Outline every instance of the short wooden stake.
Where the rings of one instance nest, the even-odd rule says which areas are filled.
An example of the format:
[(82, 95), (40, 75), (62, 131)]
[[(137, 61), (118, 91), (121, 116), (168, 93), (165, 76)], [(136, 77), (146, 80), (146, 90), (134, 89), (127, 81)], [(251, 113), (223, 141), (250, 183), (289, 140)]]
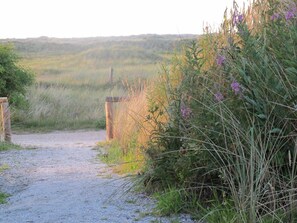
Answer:
[(106, 120), (106, 140), (108, 141), (112, 139), (113, 139), (113, 109), (112, 102), (110, 102), (106, 100), (105, 104)]
[(110, 71), (109, 82), (111, 84), (113, 84), (113, 71), (114, 71), (112, 67), (111, 67)]
[(9, 104), (10, 103), (6, 102), (2, 105), (4, 105), (4, 120), (5, 136), (5, 141), (10, 142), (11, 142), (11, 134), (12, 136), (11, 129), (11, 120)]
[(5, 130), (4, 125), (5, 127), (4, 120), (4, 112), (3, 103), (0, 102), (0, 123), (1, 127), (0, 132), (0, 142), (3, 142), (5, 139)]
[(106, 140), (108, 141), (114, 138), (114, 118), (113, 103), (125, 101), (131, 100), (127, 97), (106, 97), (105, 105), (106, 119)]
[[(8, 142), (11, 142), (11, 134), (12, 136), (11, 129), (10, 111), (8, 100), (7, 97), (0, 97), (1, 113), (2, 127), (3, 133), (4, 131), (4, 140)], [(3, 136), (1, 136), (1, 140), (3, 137)]]

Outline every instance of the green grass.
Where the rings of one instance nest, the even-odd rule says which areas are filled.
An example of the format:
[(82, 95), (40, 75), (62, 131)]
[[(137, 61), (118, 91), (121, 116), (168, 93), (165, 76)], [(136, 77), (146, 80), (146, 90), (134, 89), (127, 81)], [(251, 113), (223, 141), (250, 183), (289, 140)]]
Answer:
[(9, 169), (10, 168), (9, 165), (5, 164), (4, 164), (0, 166), (0, 173), (4, 171)]
[(129, 174), (138, 173), (143, 165), (143, 161), (141, 157), (140, 156), (138, 161), (134, 159), (137, 158), (136, 152), (137, 154), (137, 148), (133, 148), (135, 149), (130, 148), (129, 151), (125, 153), (118, 143), (115, 141), (111, 142), (108, 142), (102, 143), (98, 145), (100, 151), (102, 152), (98, 155), (100, 159), (100, 160), (108, 164), (113, 167), (114, 172), (121, 174)]
[[(132, 85), (139, 85), (140, 80), (144, 80), (152, 78), (158, 75), (159, 63), (169, 60), (173, 54), (179, 51), (184, 42), (197, 36), (175, 36), (166, 35), (162, 36), (150, 35), (142, 35), (144, 36), (93, 38), (71, 39), (42, 38), (19, 40), (0, 40), (0, 42), (12, 42), (15, 46), (16, 51), (22, 56), (21, 65), (33, 71), (36, 75), (36, 84), (30, 88), (26, 96), (28, 100), (28, 107), (21, 109), (16, 109), (12, 114), (12, 121), (13, 127), (20, 130), (24, 129), (32, 131), (40, 130), (94, 128), (102, 128), (104, 125), (104, 102), (106, 96), (122, 96), (126, 94), (127, 90), (122, 83), (129, 83)], [(110, 86), (109, 81), (110, 70), (112, 66), (114, 70), (114, 86)]]
[(21, 149), (23, 148), (18, 145), (11, 143), (4, 142), (0, 142), (0, 151), (5, 151), (13, 149)]
[(169, 189), (163, 192), (159, 192), (155, 194), (155, 198), (157, 199), (157, 203), (156, 210), (159, 214), (164, 215), (176, 214), (181, 212), (184, 208), (183, 193), (182, 195), (181, 191), (175, 188), (169, 188)]
[(8, 194), (1, 192), (0, 193), (0, 204), (4, 204), (8, 201), (5, 200), (10, 196)]

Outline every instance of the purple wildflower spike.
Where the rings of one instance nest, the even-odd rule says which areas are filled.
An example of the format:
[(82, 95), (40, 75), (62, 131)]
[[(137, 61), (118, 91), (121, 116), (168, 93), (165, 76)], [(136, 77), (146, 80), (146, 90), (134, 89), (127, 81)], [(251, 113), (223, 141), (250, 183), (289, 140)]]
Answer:
[(274, 13), (271, 17), (270, 19), (273, 21), (278, 20), (280, 18), (280, 14), (278, 13)]
[(233, 81), (231, 84), (231, 87), (233, 91), (234, 91), (236, 95), (240, 93), (241, 92), (241, 88), (239, 83), (237, 81)]
[(285, 18), (287, 21), (293, 18), (294, 16), (294, 12), (290, 10), (291, 11), (287, 11), (285, 14)]
[(224, 56), (220, 55), (218, 55), (216, 59), (217, 65), (221, 66), (224, 65), (226, 58)]
[(238, 14), (238, 12), (235, 12), (233, 16), (233, 25), (237, 26), (242, 23), (244, 19), (244, 15), (242, 14)]
[(190, 108), (183, 105), (181, 107), (181, 115), (184, 119), (188, 119), (190, 116), (192, 112), (192, 110)]
[(215, 100), (219, 102), (225, 99), (224, 98), (224, 97), (222, 93), (221, 92), (217, 92), (214, 96), (215, 96)]

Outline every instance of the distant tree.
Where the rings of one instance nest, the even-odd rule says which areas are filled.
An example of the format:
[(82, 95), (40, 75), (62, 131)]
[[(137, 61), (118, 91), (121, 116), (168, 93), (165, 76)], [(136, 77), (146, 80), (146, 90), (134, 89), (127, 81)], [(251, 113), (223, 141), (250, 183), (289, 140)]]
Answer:
[(34, 80), (34, 75), (30, 72), (21, 67), (18, 63), (19, 59), (18, 55), (14, 51), (12, 46), (7, 44), (4, 45), (0, 44), (0, 97), (8, 97), (11, 103), (17, 104), (23, 100), (25, 93), (26, 87), (32, 84)]

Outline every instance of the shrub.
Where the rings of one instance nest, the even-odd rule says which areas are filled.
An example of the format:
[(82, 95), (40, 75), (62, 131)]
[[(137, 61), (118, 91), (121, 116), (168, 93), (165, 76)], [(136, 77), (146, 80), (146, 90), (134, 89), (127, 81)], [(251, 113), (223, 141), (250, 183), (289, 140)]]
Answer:
[[(173, 69), (165, 71), (164, 77), (168, 102), (163, 110), (168, 116), (166, 122), (155, 121), (147, 151), (149, 159), (145, 182), (151, 186), (166, 189), (171, 187), (194, 191), (204, 205), (210, 205), (214, 199), (220, 202), (232, 200), (231, 206), (234, 222), (296, 222), (294, 214), (297, 202), (296, 164), (297, 160), (296, 145), (297, 115), (296, 111), (297, 91), (296, 43), (297, 39), (297, 14), (295, 1), (257, 0), (247, 10), (242, 12), (235, 6), (230, 16), (225, 18), (219, 33), (206, 33), (202, 39), (190, 45), (181, 59), (174, 61)], [(161, 107), (157, 106), (150, 113), (155, 114)]]
[(17, 56), (10, 45), (0, 45), (0, 77), (1, 75), (0, 84), (0, 95), (3, 97), (9, 97), (11, 102), (15, 104), (20, 104), (23, 100), (25, 92), (27, 86), (31, 85), (33, 82), (33, 74), (21, 67), (17, 64), (18, 60)]

